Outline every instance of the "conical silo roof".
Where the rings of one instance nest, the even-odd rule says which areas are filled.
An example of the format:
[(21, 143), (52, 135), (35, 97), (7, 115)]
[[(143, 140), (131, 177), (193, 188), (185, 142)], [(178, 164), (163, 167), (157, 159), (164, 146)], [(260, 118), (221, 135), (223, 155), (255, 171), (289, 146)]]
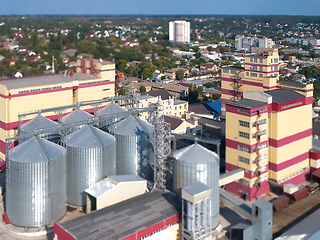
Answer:
[(96, 116), (99, 116), (109, 114), (124, 112), (125, 112), (127, 111), (114, 103), (112, 103), (100, 109), (96, 112)]
[(65, 141), (66, 145), (79, 148), (90, 148), (101, 147), (109, 145), (115, 142), (115, 137), (95, 127), (89, 125), (87, 126), (82, 128), (70, 134), (65, 137)]
[(40, 129), (48, 127), (53, 127), (58, 125), (59, 123), (53, 121), (41, 115), (38, 115), (38, 116), (27, 122), (21, 125), (21, 131), (29, 133), (33, 133), (35, 129)]
[(134, 136), (138, 135), (149, 134), (154, 132), (154, 129), (152, 125), (145, 121), (133, 116), (131, 116), (119, 122), (114, 125), (114, 133), (120, 135)]
[(33, 137), (19, 145), (8, 151), (8, 156), (11, 161), (21, 162), (26, 163), (32, 163), (45, 162), (54, 159), (60, 158), (67, 151), (62, 146), (58, 145), (47, 140), (42, 138)]
[(187, 162), (200, 164), (203, 163), (207, 163), (211, 161), (219, 161), (219, 157), (216, 153), (209, 150), (199, 144), (195, 143), (195, 144), (189, 146), (176, 151), (173, 153), (173, 157), (178, 160)]
[(94, 117), (94, 116), (78, 108), (79, 109), (77, 109), (62, 117), (61, 120), (62, 123), (69, 123), (73, 122), (84, 121), (90, 118)]

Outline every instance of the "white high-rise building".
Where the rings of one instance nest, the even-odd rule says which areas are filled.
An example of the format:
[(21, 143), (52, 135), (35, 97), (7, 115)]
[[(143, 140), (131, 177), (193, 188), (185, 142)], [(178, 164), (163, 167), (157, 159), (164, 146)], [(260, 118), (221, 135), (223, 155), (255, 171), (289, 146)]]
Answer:
[(190, 42), (190, 22), (184, 21), (171, 21), (173, 22), (169, 22), (169, 41), (176, 42), (182, 42), (180, 43)]

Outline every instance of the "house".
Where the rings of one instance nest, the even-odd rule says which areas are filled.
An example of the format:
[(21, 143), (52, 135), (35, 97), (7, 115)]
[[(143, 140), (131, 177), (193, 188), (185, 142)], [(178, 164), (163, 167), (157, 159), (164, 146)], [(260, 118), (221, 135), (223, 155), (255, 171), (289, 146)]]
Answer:
[(74, 57), (76, 52), (77, 52), (77, 49), (68, 49), (66, 50), (61, 52), (61, 56), (70, 57)]
[(201, 63), (200, 65), (200, 69), (202, 69), (212, 71), (217, 71), (218, 69), (217, 65), (213, 64), (215, 63), (208, 62), (210, 63)]
[(295, 80), (306, 80), (306, 77), (302, 74), (295, 74), (294, 77)]
[(170, 124), (170, 127), (171, 133), (181, 134), (196, 135), (202, 135), (202, 126), (200, 125), (198, 125), (197, 121), (193, 121), (173, 116), (166, 115), (165, 114), (164, 119), (165, 122)]
[(39, 61), (37, 60), (41, 59), (41, 57), (36, 55), (32, 55), (30, 56), (26, 56), (24, 59), (24, 61), (34, 62), (35, 61)]
[(14, 73), (12, 73), (14, 77), (19, 78), (23, 77), (23, 74), (19, 72), (15, 71), (12, 72)]
[(169, 91), (170, 95), (174, 96), (175, 98), (182, 99), (188, 96), (188, 91), (189, 91), (188, 87), (175, 85), (173, 84), (164, 84), (161, 82), (156, 82), (151, 85), (153, 91), (154, 90), (158, 90), (165, 89), (168, 93)]
[(298, 73), (299, 67), (298, 65), (291, 65), (286, 68), (288, 69), (290, 73)]

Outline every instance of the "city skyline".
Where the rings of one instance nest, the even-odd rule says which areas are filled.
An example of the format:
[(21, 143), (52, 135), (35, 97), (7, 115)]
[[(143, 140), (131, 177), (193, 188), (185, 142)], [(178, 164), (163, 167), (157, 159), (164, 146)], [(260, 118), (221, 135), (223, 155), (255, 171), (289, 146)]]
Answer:
[(241, 1), (231, 0), (226, 4), (222, 2), (205, 0), (195, 6), (194, 1), (189, 0), (183, 1), (170, 1), (166, 0), (162, 1), (160, 5), (154, 2), (144, 0), (136, 1), (123, 0), (121, 6), (110, 1), (92, 0), (89, 5), (84, 1), (73, 1), (75, 0), (66, 1), (58, 0), (53, 3), (36, 0), (27, 1), (17, 0), (14, 5), (12, 2), (6, 1), (1, 4), (0, 14), (7, 15), (38, 15), (42, 14), (63, 15), (124, 15), (292, 15), (319, 16), (320, 2), (315, 0), (307, 0), (303, 2), (303, 6), (313, 6), (301, 8), (301, 1), (295, 0), (290, 1), (289, 5), (287, 1), (281, 1), (271, 0), (266, 3), (261, 1), (259, 2), (252, 0)]

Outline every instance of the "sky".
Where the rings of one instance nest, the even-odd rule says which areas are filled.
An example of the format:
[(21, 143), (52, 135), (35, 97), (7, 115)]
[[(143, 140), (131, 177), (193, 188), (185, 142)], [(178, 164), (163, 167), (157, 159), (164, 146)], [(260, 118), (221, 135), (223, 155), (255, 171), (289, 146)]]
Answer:
[(198, 15), (202, 14), (207, 15), (303, 15), (320, 16), (320, 0), (230, 0), (202, 0), (198, 1), (192, 0), (162, 0), (160, 1), (150, 0), (62, 0), (8, 0), (0, 0), (0, 15), (9, 15), (13, 14), (22, 15), (57, 14), (66, 15), (70, 14), (75, 15), (90, 15), (94, 14), (105, 15)]

